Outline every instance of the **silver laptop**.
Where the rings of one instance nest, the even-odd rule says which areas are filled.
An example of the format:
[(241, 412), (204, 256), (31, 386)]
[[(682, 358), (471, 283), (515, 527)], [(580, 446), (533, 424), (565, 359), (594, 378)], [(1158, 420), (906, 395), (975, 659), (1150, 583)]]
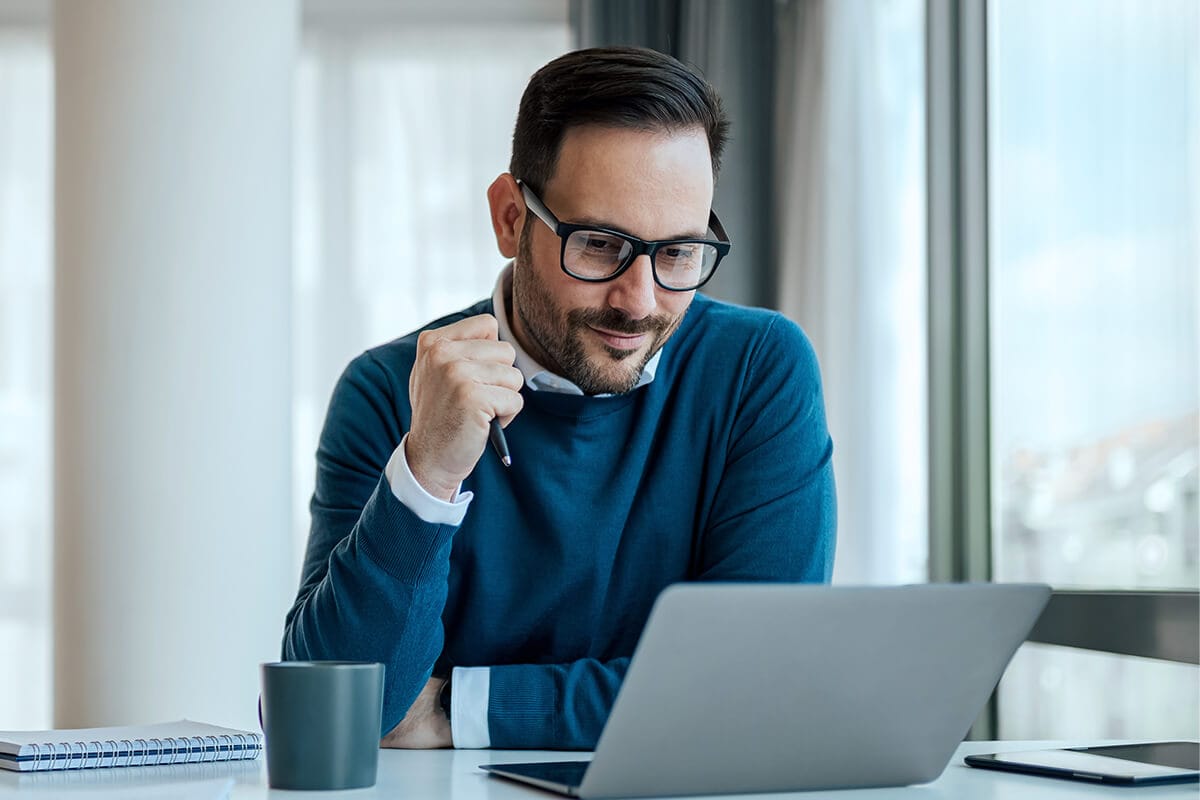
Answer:
[(580, 798), (635, 797), (895, 786), (932, 781), (940, 775), (1049, 599), (1049, 586), (1022, 584), (938, 584), (892, 587), (836, 587), (782, 584), (689, 584), (670, 586), (656, 602), (591, 761), (481, 765), (490, 774)]

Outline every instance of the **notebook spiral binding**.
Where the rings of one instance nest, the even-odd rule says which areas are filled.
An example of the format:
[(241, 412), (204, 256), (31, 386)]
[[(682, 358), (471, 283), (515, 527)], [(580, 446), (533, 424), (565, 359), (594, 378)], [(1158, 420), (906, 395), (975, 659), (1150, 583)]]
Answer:
[(238, 734), (222, 734), (218, 736), (159, 737), (112, 740), (30, 744), (33, 754), (32, 771), (55, 770), (68, 770), (223, 761), (253, 758), (262, 748), (261, 740), (256, 735)]

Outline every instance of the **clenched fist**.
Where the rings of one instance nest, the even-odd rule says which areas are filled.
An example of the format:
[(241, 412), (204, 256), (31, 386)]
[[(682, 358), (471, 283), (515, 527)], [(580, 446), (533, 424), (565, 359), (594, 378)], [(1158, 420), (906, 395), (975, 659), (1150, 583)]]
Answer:
[(520, 391), (524, 381), (520, 371), (514, 367), (515, 351), (509, 343), (498, 341), (496, 318), (486, 314), (468, 318), (438, 329), (424, 331), (418, 336), (416, 359), (408, 382), (413, 421), (406, 441), (405, 456), (412, 474), (425, 490), (435, 497), (450, 501), (461, 483), (472, 471), (487, 445), (490, 421), (495, 417), (505, 427), (524, 406)]

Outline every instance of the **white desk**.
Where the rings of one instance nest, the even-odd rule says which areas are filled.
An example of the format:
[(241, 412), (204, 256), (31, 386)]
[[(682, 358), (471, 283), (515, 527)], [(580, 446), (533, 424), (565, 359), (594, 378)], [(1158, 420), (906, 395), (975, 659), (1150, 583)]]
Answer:
[[(181, 794), (187, 784), (231, 777), (236, 781), (231, 797), (235, 800), (271, 798), (355, 798), (359, 800), (544, 800), (555, 795), (490, 777), (476, 769), (480, 763), (550, 760), (578, 760), (588, 754), (561, 752), (504, 751), (385, 751), (381, 751), (378, 781), (374, 788), (342, 792), (289, 792), (267, 789), (265, 756), (252, 763), (201, 764), (114, 770), (93, 770), (18, 776), (0, 770), (0, 797), (11, 793), (32, 798), (68, 797), (86, 800), (92, 788), (104, 796), (140, 796), (169, 797)], [(1133, 788), (1092, 785), (1079, 782), (997, 772), (966, 767), (961, 758), (966, 754), (1097, 744), (1101, 742), (970, 742), (962, 744), (941, 777), (931, 784), (898, 788), (735, 796), (760, 800), (785, 797), (806, 800), (1003, 800), (1093, 800), (1103, 798), (1170, 800), (1198, 800), (1200, 790), (1195, 783)]]

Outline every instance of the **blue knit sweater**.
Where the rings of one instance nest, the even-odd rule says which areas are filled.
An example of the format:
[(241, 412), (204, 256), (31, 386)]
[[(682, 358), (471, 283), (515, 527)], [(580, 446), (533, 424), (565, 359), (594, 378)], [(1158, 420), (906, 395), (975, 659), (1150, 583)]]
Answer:
[[(676, 581), (827, 581), (831, 575), (835, 534), (835, 499), (831, 455), (816, 358), (801, 329), (777, 313), (728, 305), (697, 295), (678, 330), (665, 346), (654, 381), (624, 396), (596, 398), (524, 390), (525, 407), (506, 430), (514, 462), (507, 470), (489, 448), (462, 487), (476, 494), (460, 527), (425, 523), (396, 499), (382, 471), (411, 421), (407, 379), (415, 357), (416, 333), (368, 351), (350, 363), (335, 389), (319, 445), (310, 535), (299, 595), (286, 620), (283, 658), (369, 660), (386, 664), (383, 733), (398, 724), (436, 666), (490, 666), (488, 729), (493, 748), (593, 748), (598, 738), (652, 605), (660, 590)], [(493, 308), (490, 300), (429, 325), (434, 328)]]

